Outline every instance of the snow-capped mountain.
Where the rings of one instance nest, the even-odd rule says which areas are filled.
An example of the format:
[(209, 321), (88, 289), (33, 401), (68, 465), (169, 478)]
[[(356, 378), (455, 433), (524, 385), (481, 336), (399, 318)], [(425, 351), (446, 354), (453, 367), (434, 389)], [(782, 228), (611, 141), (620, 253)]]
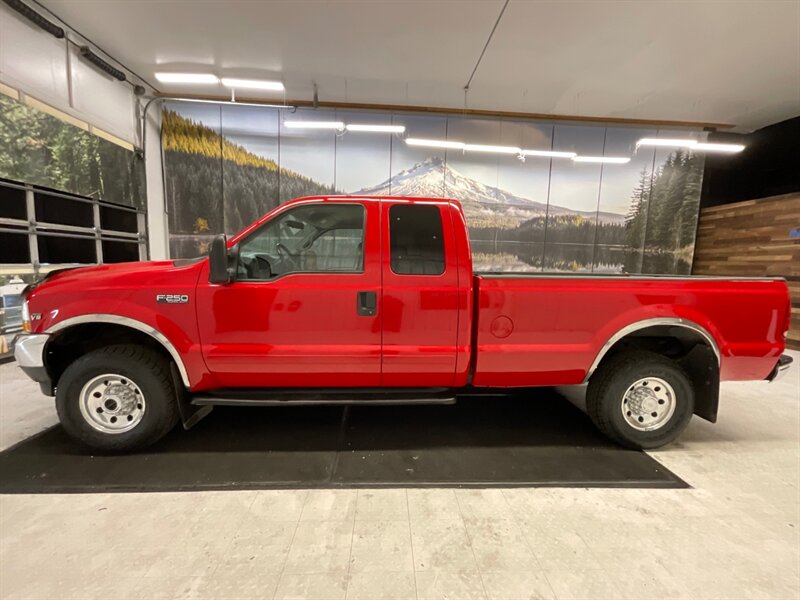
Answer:
[[(444, 160), (438, 157), (431, 157), (399, 173), (375, 186), (359, 190), (354, 194), (373, 195), (447, 197), (454, 198), (460, 201), (473, 226), (480, 226), (477, 221), (489, 219), (497, 226), (516, 226), (519, 222), (548, 214), (547, 204), (516, 195), (506, 190), (486, 185), (465, 175), (446, 165)], [(574, 215), (586, 218), (594, 218), (596, 213), (577, 211), (559, 206), (549, 205), (549, 215)], [(600, 222), (619, 224), (624, 223), (624, 215), (614, 213), (600, 212), (599, 217)]]

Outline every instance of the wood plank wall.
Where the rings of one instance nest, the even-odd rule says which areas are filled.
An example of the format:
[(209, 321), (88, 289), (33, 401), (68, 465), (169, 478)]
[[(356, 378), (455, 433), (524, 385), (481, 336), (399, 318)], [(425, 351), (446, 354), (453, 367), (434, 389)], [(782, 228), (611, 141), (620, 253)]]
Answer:
[(795, 236), (800, 235), (800, 192), (784, 195), (723, 205), (702, 209), (700, 213), (692, 274), (703, 275), (759, 276), (774, 276), (786, 278), (790, 289), (792, 308), (792, 317), (787, 347), (800, 349), (800, 237), (792, 237), (790, 232), (795, 231)]

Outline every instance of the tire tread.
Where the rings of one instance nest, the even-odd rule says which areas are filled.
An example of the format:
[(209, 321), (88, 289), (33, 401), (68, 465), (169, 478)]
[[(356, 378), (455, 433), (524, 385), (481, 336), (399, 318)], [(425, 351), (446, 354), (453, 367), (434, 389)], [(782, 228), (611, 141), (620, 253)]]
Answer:
[(70, 399), (62, 397), (66, 392), (59, 393), (58, 386), (56, 392), (56, 407), (60, 421), (70, 435), (84, 444), (110, 452), (119, 452), (143, 448), (156, 442), (175, 426), (180, 417), (168, 361), (158, 353), (146, 347), (135, 344), (117, 344), (96, 349), (75, 360), (65, 371), (59, 383), (62, 389), (68, 385), (70, 377), (98, 361), (112, 357), (136, 364), (147, 369), (154, 379), (155, 383), (163, 397), (163, 405), (159, 408), (164, 412), (153, 426), (141, 432), (132, 440), (127, 434), (115, 435), (104, 435), (102, 446), (98, 444), (96, 434), (83, 428), (72, 426), (67, 403)]
[[(622, 352), (613, 356), (594, 373), (589, 382), (586, 397), (586, 407), (588, 415), (597, 428), (606, 436), (620, 445), (631, 448), (644, 448), (640, 444), (631, 440), (617, 430), (605, 409), (609, 388), (617, 377), (628, 370), (642, 364), (661, 365), (675, 370), (688, 381), (691, 381), (679, 364), (658, 353), (642, 350)], [(677, 433), (682, 432), (682, 426)]]

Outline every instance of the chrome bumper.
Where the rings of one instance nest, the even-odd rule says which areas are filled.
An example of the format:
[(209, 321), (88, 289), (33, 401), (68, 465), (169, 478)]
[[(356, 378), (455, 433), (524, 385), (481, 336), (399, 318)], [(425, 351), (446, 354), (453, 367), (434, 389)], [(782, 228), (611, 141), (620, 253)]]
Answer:
[(21, 334), (16, 337), (15, 342), (14, 356), (16, 361), (20, 367), (44, 367), (44, 348), (50, 336), (46, 334)]
[(46, 334), (21, 334), (14, 339), (14, 356), (18, 365), (30, 378), (39, 383), (42, 392), (46, 395), (54, 395), (53, 385), (44, 360), (45, 346), (50, 337)]
[(793, 361), (792, 357), (788, 355), (781, 355), (773, 370), (767, 378), (768, 381), (773, 382), (783, 377), (790, 368)]

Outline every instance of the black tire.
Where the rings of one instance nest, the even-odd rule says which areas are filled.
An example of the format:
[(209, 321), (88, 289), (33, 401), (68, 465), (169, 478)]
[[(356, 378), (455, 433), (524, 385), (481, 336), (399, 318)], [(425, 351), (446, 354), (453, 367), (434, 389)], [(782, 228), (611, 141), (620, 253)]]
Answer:
[[(79, 358), (66, 369), (59, 380), (56, 391), (56, 408), (62, 426), (71, 437), (95, 449), (107, 452), (124, 452), (143, 448), (156, 442), (174, 427), (179, 418), (178, 409), (168, 361), (156, 352), (139, 345), (114, 345), (94, 350)], [(127, 377), (138, 386), (146, 400), (141, 420), (131, 430), (119, 433), (106, 433), (95, 428), (83, 417), (80, 408), (80, 395), (84, 385), (96, 377), (108, 373), (114, 373)]]
[[(694, 388), (685, 371), (675, 362), (664, 356), (648, 351), (628, 351), (612, 357), (600, 366), (591, 378), (588, 386), (586, 400), (587, 412), (598, 429), (608, 437), (622, 446), (639, 449), (654, 449), (669, 444), (679, 437), (688, 424), (694, 412)], [(628, 423), (623, 413), (622, 402), (629, 387), (639, 380), (648, 377), (660, 378), (673, 388), (675, 409), (671, 416), (656, 429), (651, 431), (641, 431)]]

